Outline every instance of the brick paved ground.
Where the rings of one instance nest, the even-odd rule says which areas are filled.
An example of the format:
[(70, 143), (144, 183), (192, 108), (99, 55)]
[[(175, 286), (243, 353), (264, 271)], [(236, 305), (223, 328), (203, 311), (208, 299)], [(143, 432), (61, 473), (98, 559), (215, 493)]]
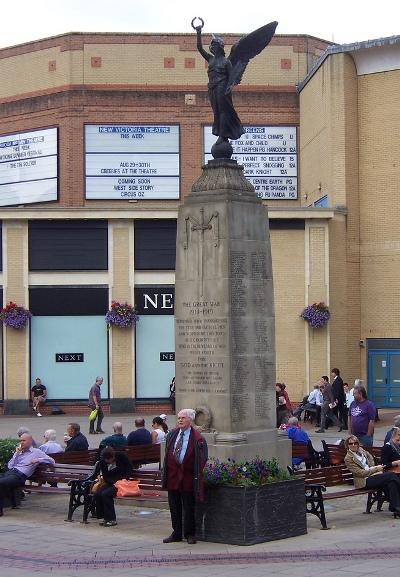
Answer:
[[(105, 529), (93, 521), (87, 525), (65, 522), (68, 500), (66, 496), (28, 495), (19, 510), (6, 510), (4, 517), (0, 519), (0, 577), (18, 577), (39, 574), (43, 577), (134, 575), (140, 577), (180, 575), (245, 577), (282, 576), (310, 577), (319, 574), (329, 577), (358, 577), (382, 573), (387, 577), (397, 577), (400, 558), (397, 535), (400, 527), (400, 520), (396, 520), (386, 511), (364, 516), (365, 497), (360, 496), (338, 501), (331, 501), (327, 507), (329, 531), (322, 531), (316, 518), (308, 516), (308, 535), (247, 547), (202, 543), (192, 546), (183, 543), (164, 545), (161, 539), (170, 533), (169, 511), (117, 505), (118, 527)], [(21, 424), (29, 424), (38, 440), (44, 428), (56, 428), (61, 435), (69, 418), (62, 416), (43, 419), (32, 417), (0, 417), (0, 438), (12, 433)], [(375, 437), (380, 440), (392, 421), (394, 412), (384, 412)], [(127, 429), (133, 418), (121, 417)], [(113, 420), (110, 416), (104, 424), (108, 432)], [(330, 434), (336, 438), (336, 430)]]

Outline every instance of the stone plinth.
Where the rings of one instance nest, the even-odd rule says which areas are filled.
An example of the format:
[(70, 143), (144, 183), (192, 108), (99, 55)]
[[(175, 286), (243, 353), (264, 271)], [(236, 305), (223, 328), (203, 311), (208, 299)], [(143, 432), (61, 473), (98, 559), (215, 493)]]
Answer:
[(201, 177), (194, 185), (179, 212), (178, 223), (176, 275), (175, 291), (177, 408), (188, 407), (198, 408), (200, 424), (214, 432), (209, 439), (211, 456), (245, 458), (257, 455), (274, 455), (279, 454), (275, 426), (275, 356), (273, 286), (267, 211), (257, 197), (251, 184), (244, 178), (242, 168), (233, 160), (212, 160), (205, 166)]

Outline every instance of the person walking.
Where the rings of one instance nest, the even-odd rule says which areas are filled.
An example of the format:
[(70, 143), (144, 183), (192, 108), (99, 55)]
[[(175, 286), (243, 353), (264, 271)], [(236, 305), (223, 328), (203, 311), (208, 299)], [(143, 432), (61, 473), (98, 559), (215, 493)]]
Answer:
[(183, 409), (178, 413), (177, 422), (177, 427), (167, 434), (163, 472), (163, 488), (168, 490), (168, 500), (173, 531), (169, 536), (163, 539), (164, 544), (182, 540), (183, 535), (188, 544), (195, 544), (195, 501), (204, 499), (203, 469), (208, 457), (208, 450), (206, 440), (193, 426), (195, 411), (191, 409)]
[(314, 432), (321, 433), (325, 432), (326, 422), (328, 416), (338, 427), (338, 432), (342, 431), (342, 425), (337, 417), (332, 410), (335, 405), (334, 398), (331, 386), (327, 377), (323, 375), (321, 382), (320, 389), (322, 394), (323, 400), (323, 404), (321, 408), (321, 415), (320, 428)]
[[(101, 404), (101, 386), (103, 382), (103, 378), (97, 375), (94, 385), (90, 388), (89, 394), (88, 405), (91, 411), (97, 409), (97, 415), (95, 419), (90, 421), (89, 434), (100, 434), (106, 432), (102, 430), (101, 426), (104, 416)], [(97, 426), (95, 431), (95, 423), (97, 419)]]
[(336, 403), (336, 407), (333, 408), (333, 411), (339, 419), (343, 425), (343, 429), (347, 429), (347, 411), (345, 405), (345, 399), (344, 384), (342, 379), (340, 375), (340, 370), (337, 368), (333, 368), (331, 372), (332, 378), (332, 383), (331, 383), (334, 401)]

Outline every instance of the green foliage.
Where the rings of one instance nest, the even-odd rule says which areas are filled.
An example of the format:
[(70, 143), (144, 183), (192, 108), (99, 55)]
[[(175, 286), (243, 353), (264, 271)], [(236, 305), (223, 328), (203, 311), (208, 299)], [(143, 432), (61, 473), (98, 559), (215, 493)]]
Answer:
[(289, 474), (279, 466), (277, 459), (265, 460), (258, 457), (250, 461), (237, 462), (230, 459), (226, 462), (219, 461), (218, 459), (210, 459), (207, 463), (204, 470), (204, 480), (207, 485), (212, 486), (219, 486), (223, 485), (247, 487), (248, 486), (258, 486), (271, 483), (288, 480), (291, 478)]
[(17, 445), (20, 443), (20, 439), (7, 438), (3, 439), (0, 439), (0, 470), (6, 469), (8, 461), (9, 461), (13, 454)]

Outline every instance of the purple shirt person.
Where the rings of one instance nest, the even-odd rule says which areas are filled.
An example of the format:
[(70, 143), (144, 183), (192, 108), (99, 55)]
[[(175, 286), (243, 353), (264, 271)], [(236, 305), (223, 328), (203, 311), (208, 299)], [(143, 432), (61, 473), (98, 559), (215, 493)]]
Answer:
[(11, 490), (17, 487), (24, 485), (26, 479), (31, 476), (39, 464), (54, 464), (55, 460), (39, 449), (32, 447), (32, 435), (25, 433), (20, 436), (20, 445), (16, 448), (15, 452), (8, 463), (8, 469), (0, 479), (0, 516), (3, 516), (3, 498)]
[(359, 385), (354, 387), (354, 400), (350, 406), (348, 420), (348, 425), (349, 433), (355, 435), (363, 446), (368, 447), (373, 446), (373, 439), (375, 420), (376, 409), (374, 404), (367, 399), (367, 394), (365, 388)]

